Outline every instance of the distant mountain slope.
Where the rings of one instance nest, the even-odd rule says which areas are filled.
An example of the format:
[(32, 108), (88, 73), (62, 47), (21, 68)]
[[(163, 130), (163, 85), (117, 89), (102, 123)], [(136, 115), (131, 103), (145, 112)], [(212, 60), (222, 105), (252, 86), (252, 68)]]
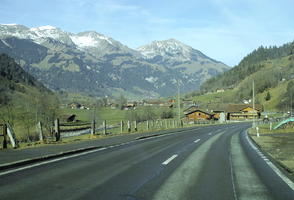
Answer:
[(294, 93), (294, 86), (292, 92), (288, 92), (292, 90), (288, 88), (288, 84), (293, 84), (290, 82), (294, 81), (294, 42), (292, 42), (279, 47), (261, 47), (251, 53), (247, 56), (234, 68), (208, 80), (201, 86), (202, 92), (212, 92), (218, 89), (224, 89), (228, 92), (218, 95), (226, 98), (225, 101), (232, 102), (240, 102), (243, 100), (252, 98), (252, 84), (254, 79), (255, 87), (255, 92), (257, 96), (257, 101), (266, 105), (268, 108), (273, 109), (281, 108), (285, 109), (291, 105), (291, 93)]
[(279, 47), (275, 47), (266, 48), (262, 46), (251, 53), (242, 59), (242, 60), (238, 65), (222, 74), (221, 74), (206, 81), (201, 87), (202, 90), (214, 90), (218, 88), (223, 88), (234, 87), (240, 83), (243, 79), (261, 70), (266, 71), (264, 68), (269, 60), (280, 59), (286, 56), (294, 54), (294, 42), (283, 45), (283, 46)]
[(93, 31), (89, 31), (76, 34), (66, 32), (58, 28), (50, 26), (44, 26), (36, 28), (30, 28), (20, 25), (0, 25), (0, 52), (6, 53), (14, 58), (25, 70), (29, 72), (51, 89), (58, 90), (65, 90), (71, 92), (77, 92), (97, 96), (111, 95), (113, 96), (124, 94), (130, 97), (155, 97), (172, 95), (176, 92), (175, 88), (178, 80), (181, 84), (181, 92), (187, 92), (197, 89), (205, 80), (225, 71), (229, 69), (227, 66), (206, 56), (202, 53), (176, 40), (158, 41), (135, 50), (130, 48), (111, 38)]
[[(0, 54), (0, 76), (2, 83), (0, 86), (2, 91), (3, 90), (8, 90), (14, 88), (17, 84), (21, 84), (30, 86), (35, 87), (39, 90), (48, 92), (49, 90), (47, 89), (31, 75), (23, 70), (14, 60), (7, 55), (5, 54)], [(6, 86), (5, 83), (9, 83)]]
[(34, 89), (34, 93), (38, 93), (41, 95), (52, 95), (51, 91), (50, 91), (46, 88), (32, 76), (28, 73), (23, 70), (14, 60), (5, 54), (0, 54), (0, 93), (1, 91), (0, 100), (0, 106), (5, 104), (9, 102), (9, 101), (17, 96), (22, 95), (22, 99), (18, 99), (20, 100), (24, 100), (23, 97), (25, 96), (29, 96)]
[(174, 39), (168, 39), (170, 40), (159, 41), (155, 41), (150, 44), (143, 46), (139, 47), (138, 50), (149, 63), (157, 64), (162, 65), (170, 69), (179, 69), (183, 73), (187, 75), (192, 79), (195, 77), (205, 80), (214, 76), (229, 69), (226, 65), (218, 61), (212, 59), (205, 55), (200, 51), (193, 48)]

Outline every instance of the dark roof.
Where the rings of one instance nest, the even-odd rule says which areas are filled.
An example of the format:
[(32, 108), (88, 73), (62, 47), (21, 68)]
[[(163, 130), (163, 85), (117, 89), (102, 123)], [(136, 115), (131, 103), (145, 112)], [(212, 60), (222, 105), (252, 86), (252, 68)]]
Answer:
[(199, 109), (199, 107), (194, 105), (192, 106), (191, 106), (184, 110), (184, 112), (189, 112), (194, 110)]
[[(249, 108), (253, 108), (253, 105), (251, 104), (229, 104), (227, 110), (227, 112), (231, 113), (234, 112), (239, 112), (246, 108), (251, 107)], [(255, 104), (255, 109), (260, 112), (264, 111), (263, 110), (263, 106), (260, 104)]]
[(204, 109), (194, 109), (196, 110), (192, 110), (190, 111), (185, 113), (185, 115), (188, 115), (198, 111), (209, 115), (213, 115), (213, 114), (207, 111), (204, 111)]

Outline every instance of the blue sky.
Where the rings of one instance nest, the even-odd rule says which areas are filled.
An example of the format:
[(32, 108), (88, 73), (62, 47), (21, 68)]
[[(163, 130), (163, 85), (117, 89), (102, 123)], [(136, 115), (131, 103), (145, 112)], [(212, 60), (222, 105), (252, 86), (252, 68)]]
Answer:
[(162, 40), (172, 38), (179, 40), (187, 44), (213, 58), (221, 61), (231, 66), (236, 65), (245, 56), (253, 50), (261, 45), (267, 46), (272, 45), (281, 45), (294, 40), (294, 0), (205, 0), (201, 1), (197, 0), (80, 0), (1, 0), (0, 7), (0, 23), (15, 23), (24, 25), (30, 27), (35, 27), (45, 25), (50, 25), (58, 27), (66, 31), (76, 33), (88, 30), (93, 30), (111, 37), (132, 48), (134, 48), (149, 43), (154, 40)]

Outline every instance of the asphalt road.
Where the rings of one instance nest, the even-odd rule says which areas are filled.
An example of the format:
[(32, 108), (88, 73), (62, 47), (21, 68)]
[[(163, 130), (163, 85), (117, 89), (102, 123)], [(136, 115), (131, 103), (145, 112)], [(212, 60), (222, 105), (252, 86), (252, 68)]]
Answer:
[(174, 133), (125, 143), (52, 160), (45, 161), (22, 167), (0, 172), (0, 199), (94, 199), (108, 200), (117, 199), (186, 199), (191, 200), (195, 199), (220, 200), (241, 199), (256, 200), (267, 199), (294, 200), (293, 182), (266, 157), (263, 153), (258, 150), (245, 134), (248, 124), (230, 124), (232, 125), (202, 127)]

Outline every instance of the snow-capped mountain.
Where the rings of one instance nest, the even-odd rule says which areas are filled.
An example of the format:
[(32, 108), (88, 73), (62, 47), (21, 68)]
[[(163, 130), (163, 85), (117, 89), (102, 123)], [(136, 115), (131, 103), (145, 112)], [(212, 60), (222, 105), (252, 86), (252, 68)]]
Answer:
[(174, 39), (168, 39), (170, 40), (159, 41), (155, 41), (150, 44), (143, 46), (139, 47), (138, 49), (147, 59), (151, 59), (157, 56), (161, 56), (166, 59), (175, 59), (183, 61), (189, 61), (193, 59), (193, 53), (200, 54), (200, 52), (192, 49), (193, 48), (180, 42)]
[(94, 56), (99, 57), (106, 54), (113, 53), (129, 53), (133, 55), (138, 55), (138, 52), (135, 51), (131, 49), (117, 41), (111, 38), (93, 31), (85, 31), (87, 32), (83, 32), (76, 34), (71, 34), (70, 37), (73, 42), (78, 48), (88, 52), (89, 53), (90, 53)]
[(200, 61), (213, 62), (215, 63), (218, 62), (208, 57), (199, 51), (175, 39), (169, 39), (167, 40), (159, 41), (155, 41), (150, 44), (142, 46), (137, 49), (145, 58), (146, 59), (153, 61), (157, 63), (168, 62), (169, 66), (171, 64), (176, 64), (195, 61), (198, 62)]
[(42, 26), (34, 28), (29, 28), (21, 25), (13, 24), (9, 24), (3, 25), (3, 23), (0, 27), (0, 36), (13, 36), (22, 39), (30, 39), (39, 44), (45, 43), (53, 39), (64, 45), (70, 46), (81, 49), (88, 50), (99, 54), (94, 56), (102, 56), (100, 55), (115, 51), (128, 52), (132, 52), (134, 51), (125, 46), (109, 37), (105, 36), (94, 31), (81, 32), (77, 34), (66, 32), (56, 27), (50, 26), (51, 25)]
[(26, 70), (36, 77), (50, 88), (56, 90), (65, 90), (71, 92), (79, 92), (98, 96), (105, 95), (114, 95), (124, 93), (129, 96), (152, 97), (174, 95), (176, 86), (178, 80), (182, 83), (181, 92), (187, 92), (197, 89), (206, 79), (216, 75), (228, 69), (228, 67), (222, 63), (214, 60), (208, 57), (199, 51), (174, 39), (162, 41), (156, 41), (135, 50), (109, 37), (93, 31), (82, 32), (77, 34), (64, 31), (59, 28), (51, 26), (43, 26), (35, 28), (30, 28), (20, 25), (14, 24), (2, 25), (0, 27), (0, 53), (5, 53), (14, 58)]

